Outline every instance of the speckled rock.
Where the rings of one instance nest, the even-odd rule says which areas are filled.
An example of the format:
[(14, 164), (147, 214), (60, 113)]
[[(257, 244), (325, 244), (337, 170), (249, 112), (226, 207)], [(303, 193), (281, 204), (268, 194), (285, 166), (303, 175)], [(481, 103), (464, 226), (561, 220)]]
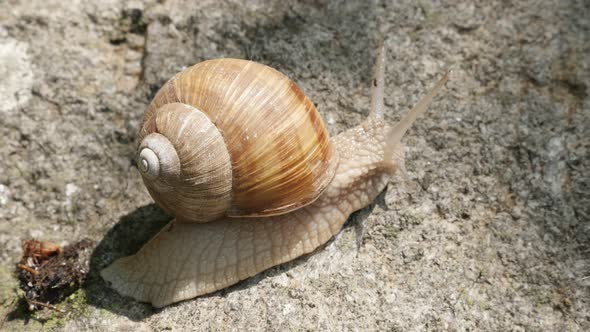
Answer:
[[(41, 325), (54, 330), (336, 330), (392, 330), (397, 331), (446, 330), (590, 331), (590, 73), (590, 8), (587, 1), (490, 1), (474, 3), (459, 1), (236, 1), (109, 1), (2, 0), (0, 6), (0, 248), (2, 281), (20, 258), (20, 241), (32, 237), (63, 244), (87, 237), (97, 241), (82, 309), (48, 323), (18, 310), (15, 291), (2, 292), (3, 307), (0, 329), (11, 331), (38, 329)], [(97, 271), (116, 258), (133, 253), (169, 219), (152, 203), (133, 162), (137, 133), (143, 112), (159, 86), (182, 68), (212, 57), (236, 57), (256, 60), (279, 69), (293, 79), (315, 103), (333, 135), (360, 122), (368, 111), (371, 76), (376, 47), (382, 38), (388, 48), (386, 118), (393, 122), (414, 103), (446, 68), (454, 69), (446, 90), (406, 139), (407, 176), (395, 177), (374, 205), (353, 215), (339, 235), (316, 253), (270, 270), (223, 291), (158, 310), (119, 296), (100, 279)]]

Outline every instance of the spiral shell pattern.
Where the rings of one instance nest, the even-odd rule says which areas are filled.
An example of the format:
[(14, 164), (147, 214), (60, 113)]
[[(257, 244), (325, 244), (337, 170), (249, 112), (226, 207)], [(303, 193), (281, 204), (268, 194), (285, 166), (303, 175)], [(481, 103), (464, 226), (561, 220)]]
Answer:
[[(202, 206), (212, 205), (217, 209), (224, 209), (227, 216), (254, 216), (283, 214), (313, 202), (323, 191), (333, 178), (337, 163), (337, 156), (322, 119), (312, 103), (294, 83), (281, 73), (267, 66), (250, 61), (234, 59), (214, 59), (197, 64), (177, 74), (160, 89), (145, 114), (140, 136), (141, 141), (155, 134), (166, 136), (176, 150), (179, 161), (179, 174), (176, 180), (151, 178), (147, 172), (142, 173), (151, 195), (168, 211), (181, 219), (199, 222), (215, 219), (220, 212), (199, 212)], [(194, 121), (206, 123), (207, 130), (194, 128), (188, 132), (182, 119), (188, 116), (195, 117)], [(196, 163), (195, 158), (202, 158), (206, 151), (210, 157), (222, 156)], [(145, 169), (146, 163), (139, 156), (138, 163), (140, 170)], [(218, 163), (225, 158), (222, 149), (227, 151), (227, 166)], [(192, 145), (205, 150), (200, 153), (191, 152)], [(214, 194), (209, 198), (215, 202), (207, 202), (207, 189)], [(215, 130), (209, 128), (208, 122), (215, 126)], [(182, 135), (174, 132), (184, 128)], [(190, 192), (195, 189), (199, 191), (198, 195)], [(193, 115), (200, 112), (204, 117)], [(209, 135), (217, 136), (210, 140)], [(159, 164), (160, 170), (166, 168)]]

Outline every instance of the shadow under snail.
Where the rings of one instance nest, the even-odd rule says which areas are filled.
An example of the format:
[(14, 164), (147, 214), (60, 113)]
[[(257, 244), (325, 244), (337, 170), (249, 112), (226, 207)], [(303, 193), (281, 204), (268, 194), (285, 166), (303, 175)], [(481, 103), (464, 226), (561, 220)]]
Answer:
[(100, 272), (102, 276), (118, 293), (159, 307), (219, 290), (273, 267), (313, 251), (338, 233), (351, 213), (370, 204), (385, 187), (396, 170), (403, 166), (404, 159), (401, 139), (419, 115), (425, 112), (435, 95), (448, 80), (448, 71), (419, 103), (396, 124), (389, 126), (383, 119), (384, 60), (385, 52), (381, 47), (377, 60), (370, 114), (361, 124), (330, 139), (322, 119), (312, 103), (292, 81), (274, 69), (251, 61), (232, 59), (217, 59), (201, 62), (177, 74), (159, 90), (144, 116), (137, 158), (137, 164), (149, 193), (160, 206), (175, 218), (134, 255), (118, 259)]

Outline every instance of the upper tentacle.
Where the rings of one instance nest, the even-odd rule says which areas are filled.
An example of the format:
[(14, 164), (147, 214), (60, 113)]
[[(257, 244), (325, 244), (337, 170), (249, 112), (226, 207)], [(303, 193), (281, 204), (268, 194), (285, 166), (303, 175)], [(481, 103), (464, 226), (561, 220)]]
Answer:
[(386, 155), (384, 159), (387, 160), (391, 157), (392, 149), (397, 146), (401, 139), (419, 116), (425, 112), (431, 103), (436, 94), (439, 92), (448, 80), (449, 74), (448, 69), (443, 76), (425, 96), (389, 131), (387, 139), (387, 148), (385, 150)]
[(383, 41), (379, 46), (375, 70), (374, 78), (372, 84), (372, 93), (371, 108), (369, 117), (376, 120), (382, 120), (384, 116), (384, 85), (385, 63), (386, 52), (385, 49)]

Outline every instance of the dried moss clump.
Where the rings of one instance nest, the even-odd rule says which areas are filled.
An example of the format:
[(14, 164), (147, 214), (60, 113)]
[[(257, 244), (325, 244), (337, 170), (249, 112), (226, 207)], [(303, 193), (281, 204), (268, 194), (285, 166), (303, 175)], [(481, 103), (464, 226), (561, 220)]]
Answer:
[(20, 287), (24, 292), (30, 310), (36, 310), (61, 301), (74, 292), (83, 284), (89, 271), (89, 258), (93, 242), (85, 239), (76, 243), (62, 247), (48, 242), (33, 240), (27, 240), (23, 242), (23, 256), (17, 267), (17, 272), (20, 283)]

